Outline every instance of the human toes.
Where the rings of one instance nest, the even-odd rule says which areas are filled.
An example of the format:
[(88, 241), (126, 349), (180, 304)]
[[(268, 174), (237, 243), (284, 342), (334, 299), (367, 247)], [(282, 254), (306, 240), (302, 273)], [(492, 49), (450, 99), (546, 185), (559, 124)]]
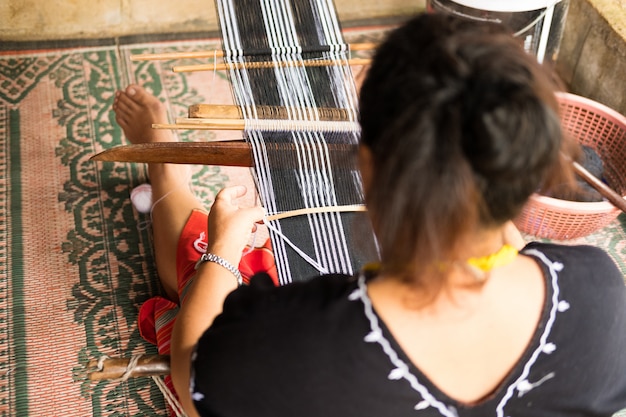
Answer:
[(115, 120), (120, 127), (125, 131), (128, 129), (130, 120), (127, 116), (127, 114), (116, 110), (115, 113)]
[(126, 88), (125, 93), (129, 99), (140, 106), (145, 107), (156, 109), (160, 109), (162, 105), (158, 98), (139, 85), (131, 84)]
[(127, 122), (133, 119), (137, 119), (137, 115), (140, 109), (137, 105), (129, 101), (125, 96), (125, 94), (121, 94), (115, 102), (114, 101), (113, 110), (115, 114), (116, 121), (121, 124), (122, 121)]

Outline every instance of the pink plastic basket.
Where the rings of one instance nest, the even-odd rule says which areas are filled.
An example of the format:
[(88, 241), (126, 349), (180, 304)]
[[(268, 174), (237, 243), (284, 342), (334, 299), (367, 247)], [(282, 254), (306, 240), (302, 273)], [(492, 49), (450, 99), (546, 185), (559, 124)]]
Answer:
[[(558, 98), (561, 110), (562, 127), (582, 143), (592, 148), (598, 153), (604, 164), (604, 178), (610, 187), (621, 195), (626, 194), (626, 117), (602, 104), (586, 98), (567, 93), (559, 93)], [(621, 211), (608, 202), (574, 202), (533, 194), (515, 223), (521, 231), (538, 237), (560, 240), (572, 239), (588, 235), (608, 225), (619, 215)]]

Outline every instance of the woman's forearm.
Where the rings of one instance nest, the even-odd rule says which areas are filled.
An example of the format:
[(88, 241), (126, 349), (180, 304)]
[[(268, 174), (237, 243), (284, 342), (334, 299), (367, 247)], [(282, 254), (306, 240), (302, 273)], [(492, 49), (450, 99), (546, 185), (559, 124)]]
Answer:
[(189, 391), (191, 355), (198, 340), (211, 324), (217, 315), (221, 313), (224, 301), (227, 295), (237, 287), (237, 281), (231, 272), (219, 265), (212, 262), (206, 262), (200, 266), (184, 302), (179, 311), (172, 334), (171, 349), (171, 374), (174, 386), (185, 411), (191, 416), (196, 415)]
[[(227, 268), (214, 262), (205, 262), (200, 265), (178, 314), (172, 335), (171, 348), (171, 371), (173, 383), (186, 412), (191, 415), (198, 415), (195, 411), (189, 391), (191, 355), (195, 346), (202, 335), (209, 328), (216, 316), (221, 313), (226, 296), (238, 286), (237, 278)], [(238, 205), (236, 200), (246, 194), (246, 187), (236, 186), (223, 189), (216, 197), (208, 218), (208, 239), (207, 252), (220, 257), (235, 267), (239, 265), (243, 251), (256, 222), (262, 220), (264, 213), (263, 209), (257, 206), (245, 208)]]

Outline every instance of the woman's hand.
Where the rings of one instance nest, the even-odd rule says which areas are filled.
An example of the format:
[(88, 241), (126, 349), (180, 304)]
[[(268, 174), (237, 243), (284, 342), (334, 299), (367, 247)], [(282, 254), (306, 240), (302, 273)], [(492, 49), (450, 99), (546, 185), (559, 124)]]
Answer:
[(208, 216), (208, 241), (207, 252), (216, 254), (226, 259), (234, 265), (238, 265), (243, 251), (250, 238), (250, 234), (256, 229), (255, 224), (263, 219), (265, 212), (260, 206), (246, 207), (239, 206), (236, 200), (245, 195), (247, 190), (245, 186), (234, 186), (225, 188), (218, 193)]

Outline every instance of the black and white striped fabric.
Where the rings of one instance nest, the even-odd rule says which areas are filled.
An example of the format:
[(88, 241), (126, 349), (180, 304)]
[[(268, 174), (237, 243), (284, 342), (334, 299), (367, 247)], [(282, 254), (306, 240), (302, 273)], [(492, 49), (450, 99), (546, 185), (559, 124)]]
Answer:
[[(347, 63), (350, 51), (344, 42), (332, 2), (327, 0), (216, 0), (223, 40), (225, 62), (233, 64), (229, 73), (236, 102), (242, 109), (246, 123), (246, 138), (252, 145), (255, 163), (255, 178), (262, 203), (269, 215), (306, 208), (363, 204), (363, 197), (360, 176), (356, 168), (355, 153), (359, 132), (357, 121), (357, 94), (351, 71)], [(274, 221), (268, 224), (281, 284), (302, 280), (324, 273), (353, 273), (365, 262), (377, 258), (375, 241), (366, 214), (361, 212), (306, 214)], [(256, 106), (275, 106), (287, 109), (288, 120), (275, 121), (259, 120)], [(341, 121), (320, 121), (320, 108), (338, 110), (348, 119)], [(333, 61), (335, 65), (310, 65), (319, 60)]]

